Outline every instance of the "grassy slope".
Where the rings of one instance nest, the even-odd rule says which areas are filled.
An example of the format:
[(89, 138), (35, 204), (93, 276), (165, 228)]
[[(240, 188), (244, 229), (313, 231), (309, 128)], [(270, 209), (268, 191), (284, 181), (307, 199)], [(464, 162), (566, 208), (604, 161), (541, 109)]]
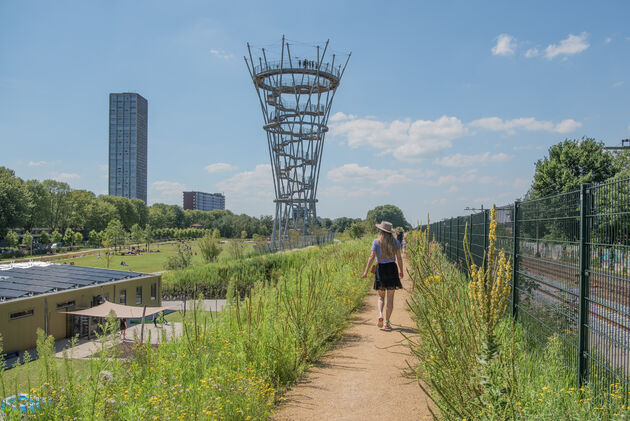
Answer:
[[(37, 361), (32, 361), (4, 371), (5, 384), (7, 388), (5, 396), (9, 396), (18, 393), (27, 393), (29, 389), (29, 385), (32, 387), (40, 385), (40, 379), (39, 381), (41, 367), (37, 363)], [(71, 359), (70, 361), (73, 369), (79, 379), (87, 378), (90, 373), (90, 360)], [(55, 362), (60, 371), (64, 368), (64, 359), (57, 359)]]
[[(155, 253), (145, 253), (138, 255), (112, 256), (109, 267), (110, 269), (121, 270), (129, 270), (137, 272), (151, 273), (165, 270), (164, 265), (168, 257), (177, 254), (177, 244), (166, 244), (159, 247), (160, 253), (155, 252), (159, 248), (154, 245), (150, 249)], [(102, 268), (106, 268), (107, 264), (104, 253), (101, 253), (101, 259), (96, 255), (82, 257), (70, 259), (60, 260), (54, 263), (67, 263), (74, 262), (75, 265), (82, 266)], [(192, 265), (205, 263), (204, 262), (195, 241), (192, 244), (193, 253), (198, 254), (193, 256)], [(219, 257), (219, 260), (231, 258), (229, 248), (222, 244), (223, 249)], [(244, 253), (250, 252), (253, 248), (248, 242)], [(121, 261), (123, 261), (129, 266), (120, 266)]]

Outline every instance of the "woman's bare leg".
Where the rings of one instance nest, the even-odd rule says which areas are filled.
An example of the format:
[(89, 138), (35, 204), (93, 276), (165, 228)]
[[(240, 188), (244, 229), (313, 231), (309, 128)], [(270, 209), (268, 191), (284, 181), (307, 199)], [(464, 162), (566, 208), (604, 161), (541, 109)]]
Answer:
[(395, 290), (387, 290), (387, 298), (386, 296), (387, 302), (387, 306), (386, 311), (385, 322), (389, 322), (393, 310), (394, 304), (394, 296)]
[(385, 298), (385, 290), (377, 290), (378, 294), (378, 302), (377, 302), (379, 314), (378, 316), (379, 328), (382, 324), (382, 320), (383, 316), (382, 317)]

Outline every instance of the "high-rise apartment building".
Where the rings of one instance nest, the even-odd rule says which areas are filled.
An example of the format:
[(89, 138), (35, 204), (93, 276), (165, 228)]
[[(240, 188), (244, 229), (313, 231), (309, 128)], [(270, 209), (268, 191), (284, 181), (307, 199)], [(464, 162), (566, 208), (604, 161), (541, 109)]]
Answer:
[(225, 209), (225, 196), (220, 193), (206, 193), (194, 191), (183, 192), (184, 203), (183, 204), (184, 210), (197, 210), (208, 211), (218, 209)]
[(109, 195), (122, 196), (129, 198), (137, 198), (147, 202), (147, 144), (148, 104), (147, 100), (137, 93), (110, 93), (109, 122)]

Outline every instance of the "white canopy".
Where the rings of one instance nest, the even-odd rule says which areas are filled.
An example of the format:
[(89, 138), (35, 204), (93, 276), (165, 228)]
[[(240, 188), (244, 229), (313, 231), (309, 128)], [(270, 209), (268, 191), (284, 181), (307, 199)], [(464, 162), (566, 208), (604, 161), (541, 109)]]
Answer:
[[(105, 302), (97, 306), (82, 310), (63, 312), (69, 314), (84, 316), (104, 318), (109, 317), (113, 312), (113, 316), (120, 319), (125, 318), (142, 318), (144, 307), (121, 305), (105, 301)], [(145, 316), (150, 316), (165, 310), (170, 310), (166, 307), (146, 307)]]

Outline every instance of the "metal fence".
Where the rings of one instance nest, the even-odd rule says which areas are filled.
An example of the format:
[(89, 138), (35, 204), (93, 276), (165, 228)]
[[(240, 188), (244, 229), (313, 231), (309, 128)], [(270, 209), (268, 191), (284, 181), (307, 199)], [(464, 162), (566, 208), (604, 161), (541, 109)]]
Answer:
[[(618, 384), (618, 388), (627, 398), (630, 388), (630, 178), (596, 185), (584, 185), (578, 190), (533, 200), (524, 201), (497, 208), (497, 247), (512, 257), (513, 266), (511, 311), (533, 339), (543, 345), (551, 334), (557, 334), (562, 339), (564, 363), (574, 372), (579, 384), (587, 382), (601, 391), (608, 391), (612, 385)], [(474, 262), (478, 265), (482, 262), (488, 242), (489, 209), (474, 214), (453, 218), (430, 224), (430, 237), (442, 245), (447, 258), (463, 266), (465, 261), (463, 243), (465, 230), (469, 227), (467, 237)]]

